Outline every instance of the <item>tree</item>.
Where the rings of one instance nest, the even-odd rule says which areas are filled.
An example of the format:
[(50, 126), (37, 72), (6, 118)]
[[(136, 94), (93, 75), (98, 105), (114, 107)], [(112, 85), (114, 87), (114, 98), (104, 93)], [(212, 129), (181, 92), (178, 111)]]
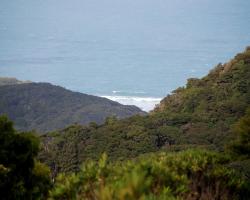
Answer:
[[(37, 185), (41, 185), (43, 183), (50, 185), (50, 180), (49, 173), (40, 173), (42, 171), (44, 172), (44, 167), (40, 167), (39, 171), (35, 165), (35, 157), (39, 150), (39, 142), (38, 137), (31, 133), (16, 133), (13, 127), (13, 123), (5, 116), (0, 116), (0, 197), (7, 200), (10, 199), (34, 199), (34, 191), (37, 187)], [(37, 179), (42, 174), (44, 175), (43, 179)], [(38, 197), (38, 194), (36, 193), (35, 197)], [(42, 189), (43, 193), (45, 191)]]
[(238, 138), (237, 139), (233, 144), (231, 147), (232, 151), (238, 155), (240, 155), (246, 157), (250, 157), (250, 108), (249, 108), (246, 113), (246, 115), (239, 120), (234, 129), (235, 133), (236, 133)]

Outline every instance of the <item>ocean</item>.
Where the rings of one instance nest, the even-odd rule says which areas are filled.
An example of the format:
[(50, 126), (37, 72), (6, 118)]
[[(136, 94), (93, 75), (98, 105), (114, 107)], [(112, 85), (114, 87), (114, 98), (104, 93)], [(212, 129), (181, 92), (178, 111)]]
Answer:
[(179, 86), (184, 86), (187, 78), (205, 76), (216, 64), (226, 62), (237, 53), (243, 51), (250, 43), (250, 0), (125, 0), (10, 0), (0, 0), (0, 76), (7, 77), (15, 77), (21, 80), (28, 80), (38, 82), (48, 82), (65, 87), (71, 90), (106, 97), (124, 104), (136, 105), (147, 111), (151, 110), (161, 99)]

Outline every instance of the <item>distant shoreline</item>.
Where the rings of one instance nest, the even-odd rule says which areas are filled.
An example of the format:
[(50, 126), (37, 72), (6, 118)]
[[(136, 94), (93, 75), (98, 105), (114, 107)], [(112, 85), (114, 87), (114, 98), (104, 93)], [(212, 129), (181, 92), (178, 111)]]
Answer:
[(120, 103), (124, 105), (134, 105), (138, 107), (144, 111), (148, 112), (154, 109), (155, 106), (160, 103), (160, 101), (164, 98), (154, 97), (145, 97), (133, 96), (129, 96), (107, 95), (102, 95), (100, 96)]
[[(143, 96), (123, 95), (117, 95), (118, 91), (113, 92), (114, 95), (102, 95), (86, 93), (79, 91), (69, 89), (67, 90), (78, 92), (83, 94), (87, 94), (97, 96), (106, 98), (117, 102), (124, 105), (133, 105), (138, 107), (142, 110), (148, 112), (154, 109), (155, 106), (160, 103), (160, 101), (164, 98), (158, 97), (147, 96)], [(0, 86), (7, 85), (20, 84), (29, 83), (33, 83), (30, 81), (23, 81), (18, 79), (14, 77), (0, 77)], [(134, 94), (142, 94), (142, 92), (137, 92)]]

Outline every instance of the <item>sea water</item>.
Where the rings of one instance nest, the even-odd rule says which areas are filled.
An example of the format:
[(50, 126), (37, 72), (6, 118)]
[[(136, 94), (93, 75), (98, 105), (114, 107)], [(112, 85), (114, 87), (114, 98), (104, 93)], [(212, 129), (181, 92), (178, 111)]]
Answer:
[(71, 90), (106, 97), (124, 104), (136, 105), (147, 111), (152, 109), (161, 99), (177, 87), (185, 85), (186, 79), (192, 77), (201, 77), (205, 75), (219, 62), (225, 62), (250, 44), (250, 0), (244, 0), (97, 0), (0, 0), (0, 76), (9, 77), (15, 77), (22, 80), (29, 80), (39, 82), (48, 82), (65, 87)]

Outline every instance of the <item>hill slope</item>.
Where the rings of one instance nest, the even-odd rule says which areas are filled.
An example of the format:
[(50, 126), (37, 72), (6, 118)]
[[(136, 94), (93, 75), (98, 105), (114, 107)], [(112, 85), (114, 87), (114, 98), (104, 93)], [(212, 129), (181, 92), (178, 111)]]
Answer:
[(73, 123), (86, 124), (93, 121), (97, 123), (101, 123), (109, 116), (116, 116), (119, 118), (124, 118), (136, 114), (145, 114), (140, 109), (134, 106), (126, 106), (110, 100), (103, 98), (70, 91), (58, 86), (56, 86), (46, 83), (27, 83), (23, 84), (19, 84), (0, 86), (0, 114), (7, 114), (15, 123), (16, 128), (20, 130), (28, 130), (35, 129), (41, 132), (50, 131), (63, 128)]
[(250, 105), (250, 47), (244, 52), (239, 54), (232, 60), (224, 65), (220, 64), (202, 79), (189, 79), (186, 87), (179, 88), (166, 98), (162, 100), (161, 104), (151, 113), (146, 116), (135, 116), (121, 120), (111, 118), (102, 125), (79, 126), (75, 125), (71, 126), (64, 130), (48, 134), (43, 136), (43, 149), (40, 154), (40, 159), (50, 165), (55, 173), (59, 171), (77, 171), (80, 163), (89, 158), (98, 159), (103, 152), (107, 153), (110, 159), (116, 160), (132, 158), (144, 153), (158, 151), (162, 149), (172, 151), (184, 149), (197, 146), (209, 149), (223, 150), (224, 144), (233, 139), (232, 128), (233, 124), (239, 120), (244, 115), (246, 110)]

